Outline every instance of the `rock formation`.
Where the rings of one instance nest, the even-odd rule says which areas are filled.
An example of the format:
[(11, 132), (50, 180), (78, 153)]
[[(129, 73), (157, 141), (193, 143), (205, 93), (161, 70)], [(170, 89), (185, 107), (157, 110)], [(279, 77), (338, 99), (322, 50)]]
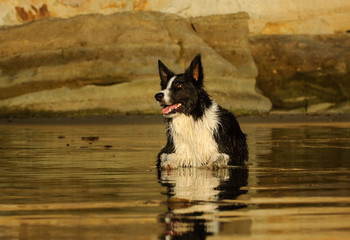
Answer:
[(82, 114), (136, 113), (154, 113), (159, 111), (152, 98), (153, 94), (159, 87), (156, 61), (160, 59), (177, 72), (181, 72), (196, 53), (201, 52), (205, 69), (207, 89), (223, 105), (241, 114), (268, 112), (271, 107), (270, 101), (257, 92), (261, 92), (272, 101), (274, 109), (305, 111), (309, 112), (328, 111), (334, 107), (346, 112), (350, 112), (349, 89), (349, 60), (350, 2), (346, 0), (331, 1), (325, 0), (218, 0), (189, 1), (177, 0), (97, 0), (93, 1), (77, 0), (25, 0), (21, 1), (1, 0), (0, 8), (0, 115), (8, 115), (12, 112), (28, 114), (68, 112)]
[[(156, 60), (160, 59), (176, 72), (182, 72), (196, 53), (202, 53), (207, 89), (220, 104), (240, 114), (269, 112), (271, 105), (270, 101), (255, 91), (255, 79), (257, 71), (249, 50), (247, 21), (249, 17), (244, 13), (188, 19), (184, 19), (175, 15), (152, 12), (130, 12), (108, 15), (83, 15), (68, 19), (58, 19), (50, 18), (36, 21), (16, 27), (6, 27), (0, 30), (0, 109), (3, 116), (21, 112), (27, 115), (44, 114), (69, 114), (157, 113), (161, 110), (153, 98), (154, 93), (159, 90), (159, 80)], [(219, 31), (222, 39), (219, 44), (213, 36)], [(235, 31), (227, 31), (228, 27)]]
[(211, 0), (190, 1), (186, 0), (96, 0), (23, 0), (19, 1), (7, 0), (0, 0), (0, 26), (19, 24), (37, 19), (48, 17), (68, 18), (84, 14), (109, 14), (118, 12), (133, 11), (159, 11), (165, 13), (176, 14), (185, 18), (229, 14), (245, 11), (250, 15), (249, 28), (251, 34), (327, 34), (343, 32), (350, 30), (350, 2), (347, 0), (338, 0), (334, 1), (324, 0), (222, 0), (215, 1)]
[(257, 86), (262, 90), (263, 94), (271, 99), (274, 109), (303, 109), (308, 112), (311, 111), (324, 111), (334, 106), (341, 106), (350, 101), (350, 38), (349, 34), (339, 34), (337, 35), (264, 35), (250, 37), (252, 54), (259, 70), (259, 74), (257, 78)]

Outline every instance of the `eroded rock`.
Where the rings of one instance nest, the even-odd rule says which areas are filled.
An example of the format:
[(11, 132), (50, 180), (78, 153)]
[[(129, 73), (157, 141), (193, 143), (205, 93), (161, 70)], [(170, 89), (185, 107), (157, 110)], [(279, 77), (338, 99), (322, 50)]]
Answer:
[(307, 111), (313, 105), (319, 105), (310, 109), (315, 109), (325, 110), (325, 106), (330, 108), (336, 105), (341, 105), (350, 100), (350, 34), (338, 34), (336, 35), (263, 35), (250, 37), (252, 54), (255, 60), (259, 73), (257, 80), (257, 86), (262, 90), (263, 94), (271, 99), (274, 109), (288, 109), (303, 108)]
[[(175, 15), (152, 12), (132, 12), (109, 15), (87, 15), (66, 19), (45, 19), (21, 26), (5, 28), (0, 31), (0, 107), (3, 115), (24, 112), (30, 115), (36, 113), (64, 114), (73, 112), (78, 114), (155, 113), (161, 111), (153, 97), (155, 92), (159, 90), (159, 82), (157, 60), (160, 59), (176, 72), (182, 72), (196, 53), (201, 53), (209, 93), (218, 98), (219, 103), (239, 113), (267, 113), (271, 107), (270, 101), (255, 91), (255, 81), (256, 69), (249, 51), (247, 36), (247, 15), (238, 14), (208, 17), (204, 21), (210, 22), (214, 32), (221, 27), (233, 26), (238, 30), (237, 34), (229, 33), (226, 39), (219, 45), (209, 38), (210, 32), (194, 19), (184, 19)], [(226, 51), (236, 54), (222, 54)]]

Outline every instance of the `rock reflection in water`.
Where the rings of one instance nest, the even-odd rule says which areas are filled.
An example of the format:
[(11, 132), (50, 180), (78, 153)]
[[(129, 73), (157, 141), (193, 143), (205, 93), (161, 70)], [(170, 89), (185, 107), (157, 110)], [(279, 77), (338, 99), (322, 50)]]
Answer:
[[(239, 167), (235, 168), (229, 168), (216, 170), (187, 168), (181, 168), (169, 171), (165, 170), (159, 171), (159, 180), (162, 186), (166, 187), (165, 193), (168, 197), (167, 203), (168, 211), (160, 216), (165, 228), (164, 233), (159, 239), (204, 239), (209, 235), (215, 235), (219, 233), (220, 227), (220, 223), (215, 213), (228, 209), (232, 210), (247, 207), (244, 205), (222, 201), (226, 199), (235, 199), (239, 196), (246, 193), (246, 190), (241, 190), (241, 187), (246, 186), (248, 182), (248, 169), (244, 167)], [(251, 225), (245, 224), (246, 231), (249, 231)]]
[[(155, 166), (155, 157), (164, 142), (164, 129), (161, 124), (147, 125), (100, 124), (96, 125), (0, 125), (0, 239), (18, 240), (39, 239), (61, 240), (66, 239), (142, 240), (149, 239), (206, 239), (210, 240), (247, 239), (298, 239), (336, 240), (350, 239), (350, 123), (304, 125), (300, 124), (250, 124), (241, 126), (247, 134), (250, 156), (247, 168), (222, 169), (218, 171), (203, 169), (185, 169), (157, 172)], [(97, 137), (97, 141), (84, 141), (82, 137)]]

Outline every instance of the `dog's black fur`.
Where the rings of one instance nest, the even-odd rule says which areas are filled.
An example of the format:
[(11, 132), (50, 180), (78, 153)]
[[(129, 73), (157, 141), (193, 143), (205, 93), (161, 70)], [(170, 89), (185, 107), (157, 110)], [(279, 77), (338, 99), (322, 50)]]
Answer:
[[(204, 89), (203, 80), (203, 69), (201, 61), (201, 56), (198, 54), (193, 60), (188, 68), (184, 73), (176, 75), (171, 71), (159, 60), (158, 63), (162, 91), (156, 94), (155, 98), (163, 108), (163, 114), (166, 118), (167, 128), (167, 144), (160, 152), (157, 157), (157, 166), (161, 167), (162, 156), (168, 156), (168, 154), (177, 153), (178, 146), (174, 139), (173, 129), (170, 125), (181, 115), (189, 116), (197, 124), (206, 124), (202, 121), (207, 121), (205, 117), (206, 113), (215, 115), (215, 131), (213, 130), (211, 134), (217, 145), (217, 152), (229, 157), (225, 164), (232, 165), (243, 165), (248, 158), (248, 152), (246, 140), (246, 135), (242, 132), (238, 122), (233, 114), (215, 103)], [(186, 146), (186, 149), (194, 148), (198, 146)], [(180, 128), (185, 128), (189, 126), (183, 126)]]

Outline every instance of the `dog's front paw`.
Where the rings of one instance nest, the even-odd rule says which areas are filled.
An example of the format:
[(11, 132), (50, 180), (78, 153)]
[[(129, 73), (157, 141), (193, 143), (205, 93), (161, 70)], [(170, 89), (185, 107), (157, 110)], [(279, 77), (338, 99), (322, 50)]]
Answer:
[(178, 166), (177, 162), (175, 158), (174, 154), (163, 154), (160, 156), (161, 164), (161, 168), (169, 170), (174, 169), (176, 169)]
[(212, 156), (208, 164), (208, 167), (214, 169), (218, 169), (228, 165), (229, 160), (229, 156), (227, 154), (219, 153), (221, 154), (216, 154)]

